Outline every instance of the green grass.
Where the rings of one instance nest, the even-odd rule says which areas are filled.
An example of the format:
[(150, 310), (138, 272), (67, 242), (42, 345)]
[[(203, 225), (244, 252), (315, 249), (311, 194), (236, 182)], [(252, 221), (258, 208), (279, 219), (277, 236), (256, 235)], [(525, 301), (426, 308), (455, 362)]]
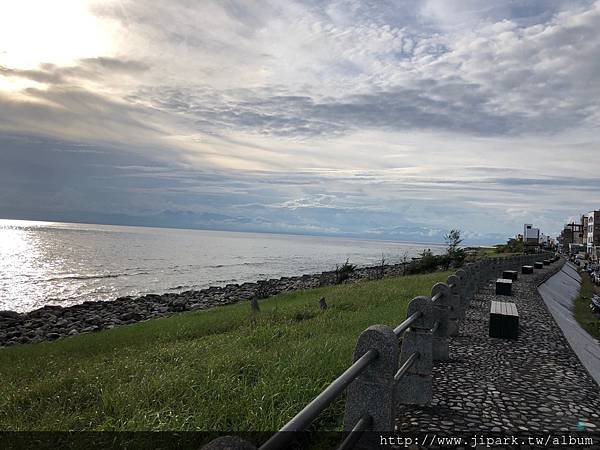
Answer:
[[(0, 349), (0, 430), (192, 430), (266, 431), (279, 429), (349, 365), (358, 334), (368, 326), (379, 323), (397, 325), (405, 318), (407, 303), (415, 296), (429, 293), (434, 282), (445, 280), (448, 273), (434, 273), (327, 287), (281, 295), (261, 301), (261, 312), (254, 319), (247, 302), (174, 316), (55, 341)], [(345, 399), (341, 398), (320, 416), (315, 425), (320, 429), (340, 429)], [(318, 306), (318, 298), (325, 296), (330, 308), (322, 312)]]
[(580, 292), (573, 305), (573, 314), (578, 323), (592, 336), (597, 339), (600, 339), (600, 319), (593, 315), (589, 306), (593, 295), (594, 287), (587, 273), (583, 272), (580, 272), (582, 282)]

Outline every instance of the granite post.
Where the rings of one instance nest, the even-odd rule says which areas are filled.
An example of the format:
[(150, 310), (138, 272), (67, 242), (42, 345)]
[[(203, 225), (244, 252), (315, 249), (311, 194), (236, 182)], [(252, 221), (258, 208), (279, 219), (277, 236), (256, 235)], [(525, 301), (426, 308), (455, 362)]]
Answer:
[[(454, 304), (450, 288), (446, 283), (438, 283), (432, 287), (431, 294), (432, 298), (439, 293), (440, 297), (434, 302), (432, 311), (434, 324), (438, 322), (439, 324), (436, 330), (434, 330), (432, 338), (432, 357), (434, 361), (447, 361), (449, 358), (448, 335), (449, 337), (453, 328), (458, 328), (458, 319), (454, 309), (457, 305)], [(454, 287), (458, 291), (458, 285)]]
[(400, 356), (400, 367), (416, 353), (417, 358), (404, 374), (397, 382), (394, 392), (394, 400), (397, 405), (408, 404), (426, 405), (432, 401), (432, 371), (433, 367), (432, 350), (432, 336), (431, 329), (433, 325), (432, 303), (430, 297), (418, 296), (411, 301), (408, 308), (407, 317), (420, 310), (422, 314), (404, 334)]
[[(394, 376), (398, 367), (399, 348), (398, 339), (391, 328), (385, 325), (373, 325), (362, 332), (358, 339), (354, 353), (353, 361), (357, 360), (370, 350), (376, 350), (379, 356), (351, 383), (347, 390), (346, 404), (344, 419), (344, 431), (350, 431), (363, 416), (367, 415), (372, 418), (372, 431), (394, 431), (394, 423), (396, 418), (395, 405), (393, 400), (394, 384)], [(361, 448), (361, 438), (355, 448)]]

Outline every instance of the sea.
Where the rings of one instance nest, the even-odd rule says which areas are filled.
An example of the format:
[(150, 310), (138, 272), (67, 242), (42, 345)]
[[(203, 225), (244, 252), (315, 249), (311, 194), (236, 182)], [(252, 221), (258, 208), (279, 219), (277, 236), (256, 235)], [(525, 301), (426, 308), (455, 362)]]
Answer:
[(359, 266), (376, 265), (384, 257), (387, 263), (395, 263), (416, 256), (425, 248), (430, 248), (434, 254), (445, 250), (439, 245), (356, 239), (257, 233), (84, 224), (13, 220), (0, 220), (0, 309), (25, 312), (49, 305), (69, 306), (87, 301), (109, 301), (121, 296), (135, 296), (151, 293), (159, 294), (199, 289), (214, 286), (332, 270), (346, 261)]

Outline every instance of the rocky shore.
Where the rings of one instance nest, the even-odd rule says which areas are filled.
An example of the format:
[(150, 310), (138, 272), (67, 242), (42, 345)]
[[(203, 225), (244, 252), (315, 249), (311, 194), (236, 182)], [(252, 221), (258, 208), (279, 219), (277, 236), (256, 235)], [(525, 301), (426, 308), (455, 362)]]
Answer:
[[(210, 287), (206, 289), (158, 295), (150, 294), (138, 297), (122, 297), (112, 301), (90, 301), (64, 308), (60, 306), (48, 306), (26, 313), (19, 314), (13, 311), (0, 311), (0, 347), (24, 343), (30, 343), (56, 339), (142, 321), (186, 311), (197, 310), (249, 300), (253, 298), (264, 298), (281, 293), (336, 284), (340, 281), (335, 270), (321, 273), (257, 281), (253, 283), (231, 284), (221, 287)], [(411, 263), (358, 268), (350, 273), (344, 283), (351, 283), (363, 280), (402, 275)]]

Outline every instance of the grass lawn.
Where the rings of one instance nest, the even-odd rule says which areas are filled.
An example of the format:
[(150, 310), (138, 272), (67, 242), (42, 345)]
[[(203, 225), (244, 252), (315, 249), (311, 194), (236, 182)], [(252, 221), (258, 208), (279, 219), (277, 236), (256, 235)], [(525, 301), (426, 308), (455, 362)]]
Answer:
[[(349, 365), (358, 334), (368, 326), (379, 323), (395, 326), (405, 318), (407, 302), (417, 295), (428, 294), (433, 284), (446, 279), (448, 271), (345, 285), (332, 286), (280, 295), (261, 301), (261, 311), (254, 319), (247, 302), (169, 317), (51, 342), (0, 348), (0, 430), (195, 430), (268, 431), (280, 428)], [(320, 429), (341, 429), (344, 402), (342, 397), (317, 419), (316, 426)], [(318, 298), (324, 295), (330, 308), (322, 312), (318, 306)]]
[(573, 313), (575, 318), (584, 329), (593, 337), (600, 340), (600, 319), (594, 315), (593, 315), (589, 306), (594, 292), (594, 287), (588, 274), (584, 272), (580, 272), (582, 283), (579, 295), (576, 299), (573, 305)]

